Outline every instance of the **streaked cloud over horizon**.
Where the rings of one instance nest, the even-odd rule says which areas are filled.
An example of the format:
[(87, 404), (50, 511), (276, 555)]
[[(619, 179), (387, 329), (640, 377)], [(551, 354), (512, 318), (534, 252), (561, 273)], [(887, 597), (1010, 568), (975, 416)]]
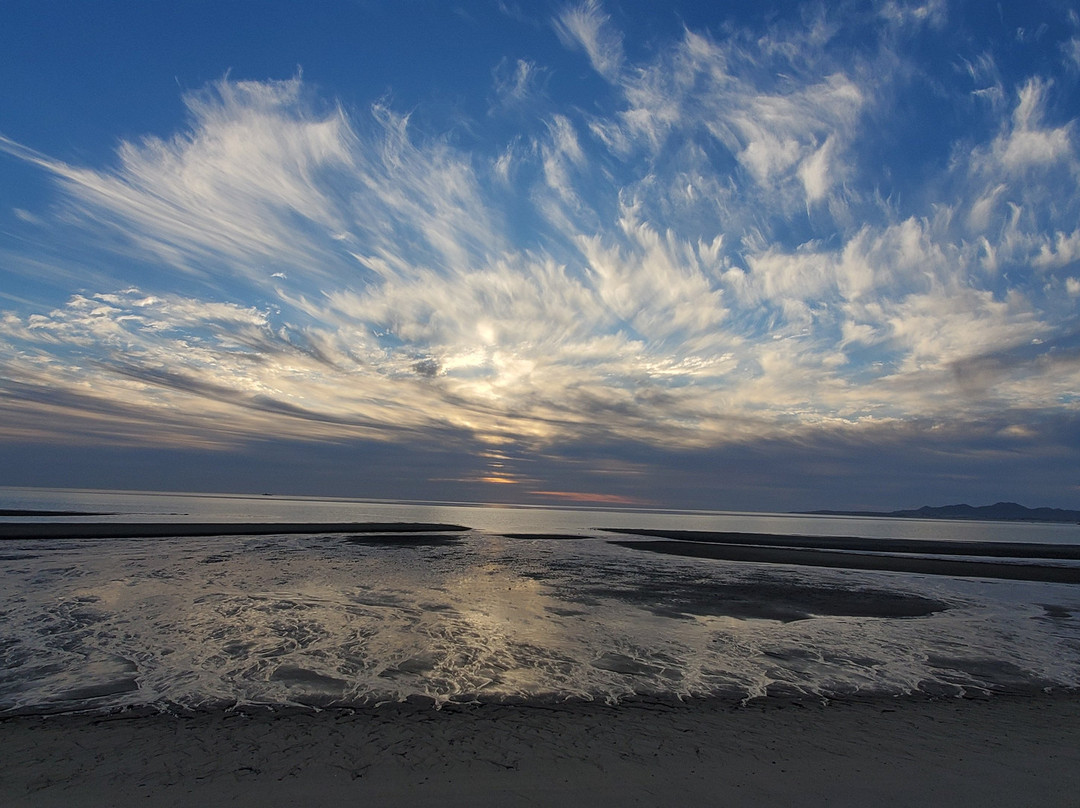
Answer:
[[(517, 488), (521, 500), (667, 503), (651, 483), (684, 456), (704, 465), (728, 452), (761, 451), (774, 465), (819, 443), (862, 470), (906, 444), (953, 455), (937, 480), (966, 479), (955, 491), (1007, 491), (1001, 457), (1067, 465), (1076, 458), (1080, 396), (1080, 43), (1080, 17), (1066, 4), (1044, 3), (997, 14), (971, 3), (780, 4), (766, 14), (691, 6), (675, 14), (593, 1), (525, 12), (503, 5), (463, 7), (454, 24), (475, 33), (457, 100), (395, 94), (395, 78), (422, 85), (425, 65), (394, 64), (380, 85), (329, 81), (308, 65), (290, 75), (260, 76), (242, 63), (161, 103), (183, 102), (180, 114), (152, 118), (141, 131), (117, 130), (111, 155), (25, 138), (21, 119), (0, 112), (2, 167), (13, 178), (0, 227), (0, 440), (10, 445), (154, 448), (241, 455), (269, 439), (310, 446), (450, 447), (477, 462), (427, 470), (426, 481), (465, 480), (482, 500), (489, 488)], [(847, 504), (840, 472), (789, 501)], [(480, 42), (503, 30), (520, 52), (486, 52)], [(1077, 505), (1080, 487), (1063, 479), (1050, 504)], [(586, 468), (570, 487), (561, 470)], [(659, 17), (653, 33), (634, 14)], [(714, 486), (741, 484), (719, 472)]]

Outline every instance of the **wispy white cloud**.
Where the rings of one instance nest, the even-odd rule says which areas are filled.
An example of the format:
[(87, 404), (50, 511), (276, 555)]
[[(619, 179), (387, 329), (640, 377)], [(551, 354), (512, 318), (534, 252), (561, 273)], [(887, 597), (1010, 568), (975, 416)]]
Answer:
[(566, 8), (555, 21), (555, 28), (560, 37), (568, 44), (581, 48), (587, 54), (594, 69), (605, 78), (614, 79), (622, 68), (623, 58), (622, 37), (613, 27), (609, 16), (604, 13), (598, 0), (588, 0), (582, 4)]
[(517, 59), (512, 65), (505, 59), (494, 69), (494, 92), (497, 105), (511, 107), (524, 104), (538, 91), (538, 83), (544, 71), (535, 62), (525, 59)]
[(1047, 88), (1046, 83), (1033, 79), (1020, 89), (1018, 101), (1012, 116), (1012, 126), (995, 141), (992, 147), (992, 156), (1009, 172), (1018, 173), (1031, 168), (1049, 167), (1068, 158), (1076, 158), (1072, 145), (1072, 126), (1049, 127), (1043, 126), (1044, 111)]
[[(38, 156), (29, 158), (60, 178), (77, 213), (98, 225), (118, 229), (139, 248), (173, 270), (199, 273), (206, 261), (228, 260), (239, 270), (254, 259), (301, 260), (312, 246), (284, 237), (283, 224), (294, 220), (328, 220), (335, 215), (326, 193), (313, 179), (348, 167), (347, 125), (340, 109), (315, 118), (305, 113), (281, 114), (284, 109), (299, 110), (302, 86), (299, 80), (270, 83), (220, 81), (202, 93), (188, 94), (186, 101), (193, 119), (191, 130), (168, 141), (149, 137), (138, 143), (124, 142), (118, 150), (118, 167), (112, 171), (94, 171)], [(266, 164), (275, 166), (274, 173), (263, 173)]]
[(1051, 240), (1049, 236), (1043, 241), (1038, 254), (1032, 261), (1033, 265), (1041, 269), (1053, 269), (1069, 267), (1074, 267), (1080, 263), (1080, 228), (1069, 234), (1058, 231)]
[(938, 27), (944, 25), (948, 17), (948, 5), (946, 0), (930, 0), (926, 2), (907, 2), (903, 0), (889, 0), (880, 6), (880, 13), (882, 17), (894, 23), (908, 25), (912, 24), (921, 25), (926, 24)]
[(1074, 70), (1080, 70), (1080, 37), (1074, 36), (1062, 45), (1062, 51), (1067, 65)]
[(851, 170), (847, 149), (855, 136), (866, 93), (849, 75), (818, 59), (809, 59), (805, 39), (828, 41), (828, 25), (816, 25), (816, 36), (800, 31), (795, 46), (777, 31), (750, 44), (737, 40), (722, 43), (688, 30), (681, 41), (655, 63), (637, 69), (620, 83), (626, 106), (619, 114), (617, 129), (609, 122), (593, 122), (593, 131), (617, 152), (626, 153), (630, 142), (642, 142), (652, 154), (659, 154), (673, 134), (707, 132), (753, 180), (752, 189), (783, 209), (822, 202), (830, 191), (845, 184)]

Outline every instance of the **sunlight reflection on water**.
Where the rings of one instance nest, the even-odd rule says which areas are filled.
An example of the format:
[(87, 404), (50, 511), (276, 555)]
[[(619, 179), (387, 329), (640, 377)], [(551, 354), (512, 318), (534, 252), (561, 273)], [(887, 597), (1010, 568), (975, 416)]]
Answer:
[[(657, 555), (612, 545), (585, 526), (597, 519), (642, 519), (638, 514), (559, 511), (553, 520), (537, 509), (419, 509), (415, 506), (356, 506), (345, 515), (318, 514), (317, 521), (372, 518), (464, 522), (481, 512), (514, 528), (576, 533), (583, 538), (513, 539), (487, 529), (418, 541), (332, 535), (5, 542), (0, 610), (0, 710), (104, 709), (127, 705), (346, 704), (421, 696), (442, 700), (582, 698), (616, 700), (633, 694), (754, 696), (769, 693), (845, 694), (923, 691), (938, 694), (1080, 685), (1080, 591), (1070, 586), (735, 563)], [(245, 505), (213, 502), (214, 507), (240, 512)]]

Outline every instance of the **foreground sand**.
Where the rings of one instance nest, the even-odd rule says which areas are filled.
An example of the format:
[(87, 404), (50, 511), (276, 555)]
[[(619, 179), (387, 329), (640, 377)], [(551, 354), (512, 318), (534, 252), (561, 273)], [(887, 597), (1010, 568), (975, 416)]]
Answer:
[(673, 704), (449, 707), (439, 711), (420, 705), (391, 705), (363, 711), (206, 713), (185, 717), (162, 715), (134, 717), (26, 716), (0, 720), (0, 804), (8, 806), (195, 805), (506, 806), (533, 805), (910, 806), (915, 805), (1076, 806), (1080, 789), (1080, 694), (975, 699), (888, 699), (838, 703), (772, 699), (742, 707), (714, 701)]

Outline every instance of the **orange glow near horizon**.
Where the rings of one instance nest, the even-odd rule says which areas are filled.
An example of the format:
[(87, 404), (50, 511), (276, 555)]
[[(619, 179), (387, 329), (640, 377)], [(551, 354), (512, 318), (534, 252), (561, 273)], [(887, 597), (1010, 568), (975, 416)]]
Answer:
[(535, 495), (552, 497), (568, 501), (585, 503), (602, 504), (635, 505), (647, 505), (652, 504), (645, 500), (619, 495), (582, 492), (560, 491), (532, 491), (528, 493)]

